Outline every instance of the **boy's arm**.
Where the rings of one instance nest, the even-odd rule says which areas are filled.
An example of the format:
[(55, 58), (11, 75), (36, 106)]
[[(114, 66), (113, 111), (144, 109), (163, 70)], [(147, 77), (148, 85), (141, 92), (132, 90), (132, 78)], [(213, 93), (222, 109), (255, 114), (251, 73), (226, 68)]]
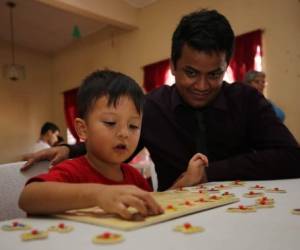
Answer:
[(66, 210), (86, 208), (96, 206), (101, 207), (105, 212), (119, 214), (122, 218), (131, 219), (131, 213), (127, 210), (128, 206), (134, 207), (140, 213), (145, 216), (155, 214), (159, 214), (163, 212), (162, 208), (156, 202), (149, 192), (143, 191), (135, 186), (92, 184), (77, 184), (53, 182), (34, 182), (26, 185), (21, 195), (19, 201), (19, 206), (25, 211), (30, 214), (52, 214), (65, 212)]
[(178, 188), (187, 186), (191, 186), (204, 182), (206, 182), (206, 177), (205, 170), (204, 168), (208, 166), (208, 160), (206, 156), (200, 153), (196, 153), (191, 159), (188, 166), (187, 171), (182, 174), (175, 182), (170, 189)]

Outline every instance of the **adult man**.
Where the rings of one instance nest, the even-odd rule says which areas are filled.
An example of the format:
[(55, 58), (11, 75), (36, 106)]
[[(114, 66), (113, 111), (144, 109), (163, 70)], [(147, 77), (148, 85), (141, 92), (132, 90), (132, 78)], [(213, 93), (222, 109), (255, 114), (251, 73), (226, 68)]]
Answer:
[[(300, 177), (300, 168), (296, 166), (300, 161), (300, 150), (294, 138), (285, 126), (281, 123), (276, 118), (271, 106), (264, 97), (252, 88), (238, 83), (230, 85), (222, 81), (223, 77), (232, 55), (234, 40), (234, 34), (228, 20), (216, 11), (203, 10), (183, 16), (173, 35), (172, 42), (172, 71), (177, 82), (172, 86), (163, 86), (147, 95), (144, 111), (143, 123), (140, 142), (138, 148), (147, 147), (155, 164), (158, 177), (159, 190), (165, 190), (185, 171), (189, 160), (197, 151), (207, 155), (210, 163), (206, 171), (206, 176), (209, 181), (217, 180), (248, 179), (266, 179)], [(66, 146), (52, 151), (42, 152), (29, 160), (28, 164), (40, 159), (50, 159), (56, 161), (66, 158), (69, 152)], [(70, 155), (74, 156), (75, 151), (71, 148)]]

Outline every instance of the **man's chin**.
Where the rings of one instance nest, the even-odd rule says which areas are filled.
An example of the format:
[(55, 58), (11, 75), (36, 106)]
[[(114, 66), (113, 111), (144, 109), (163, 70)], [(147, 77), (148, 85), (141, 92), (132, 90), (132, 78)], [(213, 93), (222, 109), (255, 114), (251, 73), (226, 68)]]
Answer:
[(192, 107), (192, 108), (199, 109), (200, 109), (206, 106), (208, 102), (208, 100), (201, 100), (203, 101), (195, 100), (190, 100), (188, 103), (188, 105)]

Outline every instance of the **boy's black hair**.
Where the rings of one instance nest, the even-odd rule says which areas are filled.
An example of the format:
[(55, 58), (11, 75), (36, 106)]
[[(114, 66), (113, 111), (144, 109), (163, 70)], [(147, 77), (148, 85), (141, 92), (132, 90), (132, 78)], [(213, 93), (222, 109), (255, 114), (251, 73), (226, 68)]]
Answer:
[(171, 59), (175, 69), (177, 61), (181, 56), (183, 45), (186, 44), (197, 51), (201, 51), (209, 53), (216, 52), (225, 52), (226, 56), (226, 60), (228, 64), (231, 58), (233, 52), (234, 44), (234, 33), (229, 22), (226, 17), (219, 13), (215, 10), (209, 10), (203, 9), (203, 10), (191, 13), (183, 17), (177, 27), (173, 34), (172, 40), (172, 44)]
[(40, 134), (43, 135), (45, 135), (49, 130), (53, 132), (53, 133), (57, 131), (60, 131), (58, 127), (58, 126), (51, 122), (45, 122), (41, 128)]
[(78, 117), (84, 119), (90, 111), (92, 107), (99, 98), (103, 96), (107, 96), (108, 100), (108, 106), (112, 105), (116, 106), (118, 99), (123, 96), (127, 96), (132, 99), (138, 113), (142, 113), (143, 106), (144, 100), (144, 94), (142, 90), (138, 84), (131, 78), (121, 73), (108, 70), (97, 70), (85, 78), (82, 83), (77, 94), (77, 113)]

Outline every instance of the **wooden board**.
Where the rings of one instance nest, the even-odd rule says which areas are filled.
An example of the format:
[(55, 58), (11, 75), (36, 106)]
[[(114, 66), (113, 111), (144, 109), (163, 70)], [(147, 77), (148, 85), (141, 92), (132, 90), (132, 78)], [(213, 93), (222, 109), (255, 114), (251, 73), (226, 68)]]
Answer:
[[(157, 192), (153, 193), (155, 198), (162, 206), (165, 210), (164, 214), (154, 216), (150, 216), (141, 221), (131, 221), (125, 220), (115, 215), (107, 214), (97, 207), (93, 208), (84, 209), (68, 211), (67, 213), (54, 216), (56, 217), (92, 224), (99, 225), (122, 230), (133, 230), (150, 225), (158, 223), (179, 217), (228, 204), (239, 201), (238, 197), (226, 196), (222, 196), (218, 194), (200, 194), (198, 190), (188, 189), (183, 190), (175, 190), (163, 192)], [(174, 209), (167, 208), (171, 204)], [(201, 197), (203, 201), (200, 201)]]

